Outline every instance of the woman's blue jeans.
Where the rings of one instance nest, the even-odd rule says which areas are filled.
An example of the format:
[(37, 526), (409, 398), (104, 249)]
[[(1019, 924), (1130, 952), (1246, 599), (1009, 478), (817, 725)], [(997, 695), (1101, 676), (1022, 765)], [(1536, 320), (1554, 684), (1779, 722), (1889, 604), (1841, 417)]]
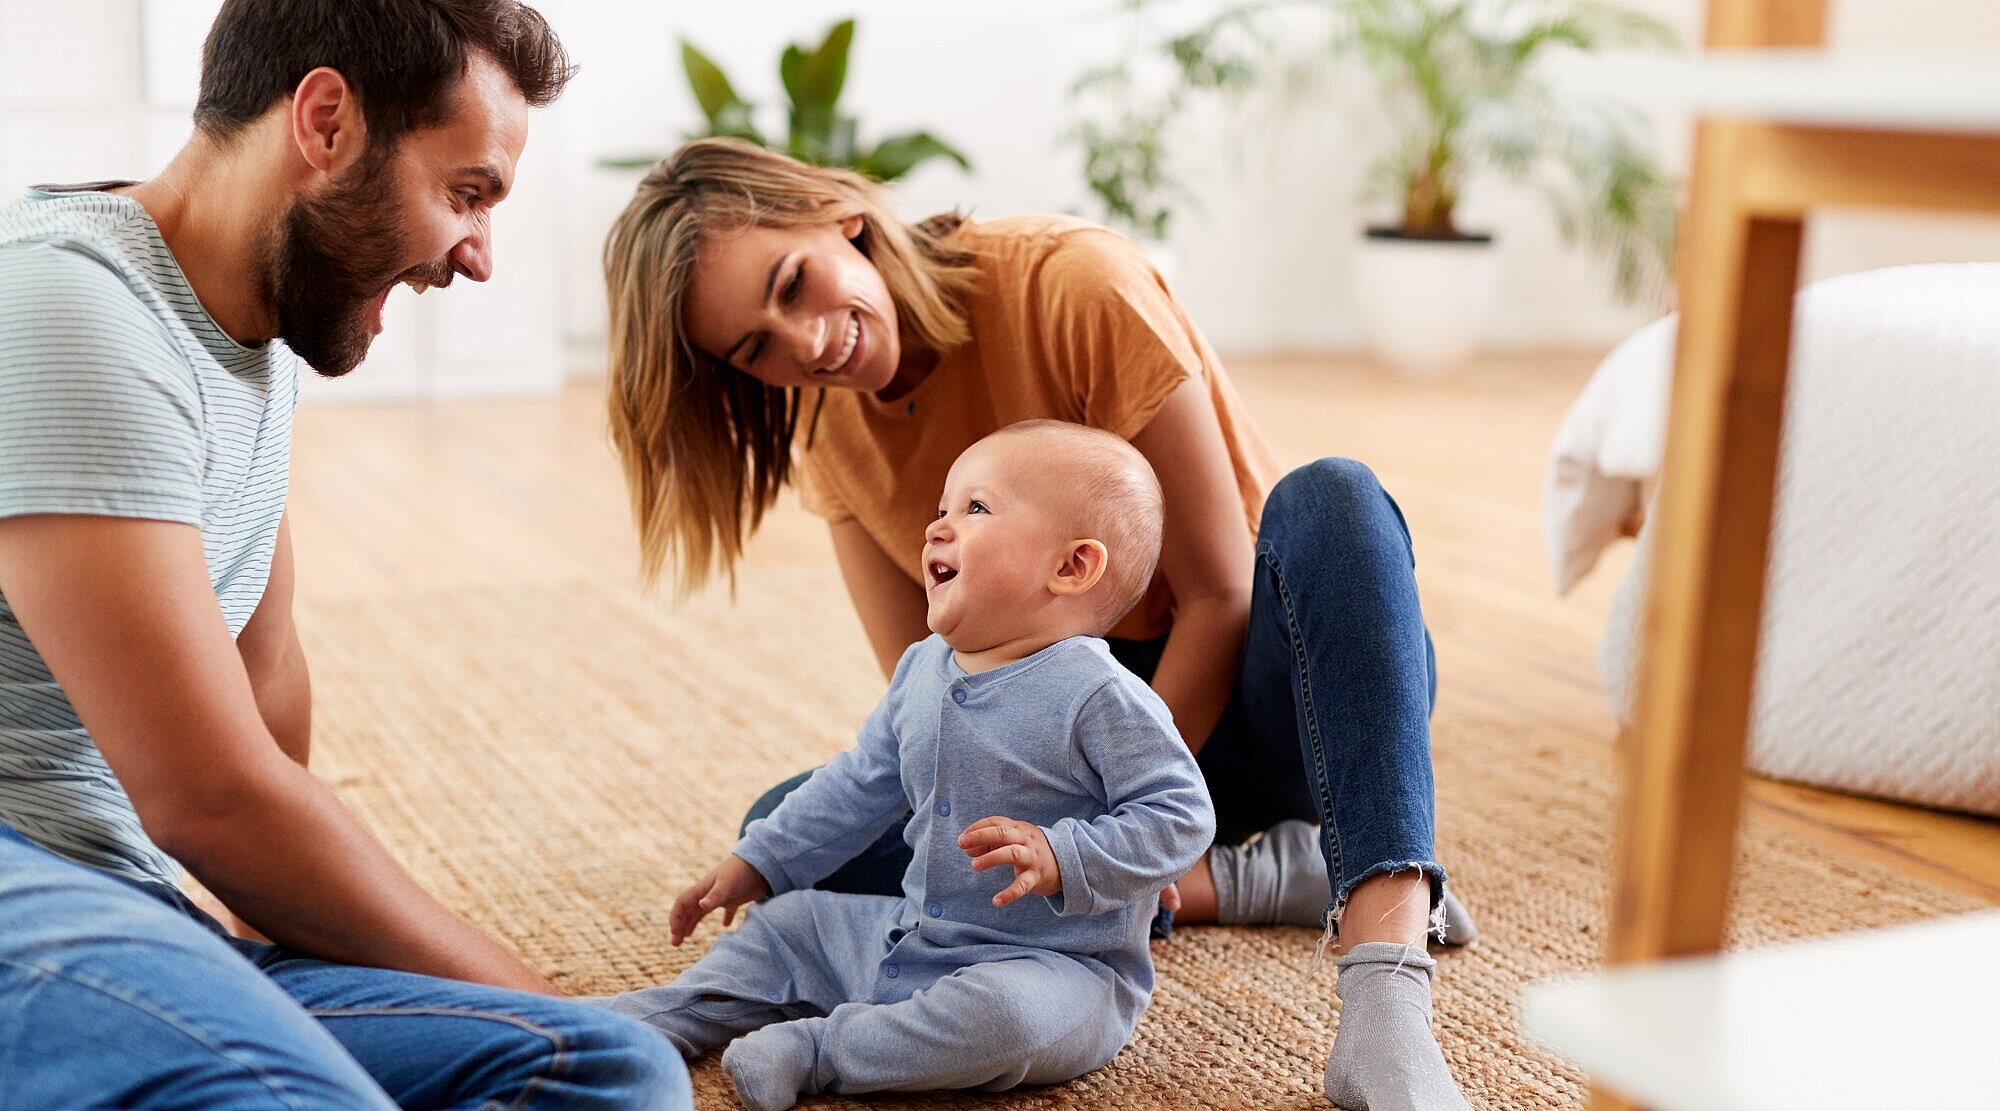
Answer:
[(692, 1108), (692, 1094), (684, 1063), (665, 1039), (645, 1025), (582, 1003), (421, 976), (306, 959), (273, 946), (235, 939), (172, 888), (121, 879), (52, 854), (0, 824), (0, 1104), (13, 1111), (119, 1107), (213, 1111), (275, 1108), (356, 1111), (373, 1108)]
[[(1285, 475), (1267, 498), (1258, 533), (1251, 613), (1231, 703), (1198, 756), (1216, 808), (1219, 843), (1237, 843), (1283, 819), (1318, 821), (1335, 914), (1358, 883), (1376, 874), (1422, 868), (1431, 881), (1434, 908), (1446, 875), (1434, 859), (1434, 799), (1428, 722), (1436, 691), (1435, 653), (1420, 610), (1410, 535), (1400, 510), (1367, 466), (1351, 460), (1328, 457)], [(832, 890), (897, 895), (911, 855), (900, 824), (818, 886)], [(1115, 657), (1149, 681), (1164, 646), (1164, 639), (1110, 642)], [(781, 783), (753, 804), (744, 824), (769, 813), (811, 773)]]

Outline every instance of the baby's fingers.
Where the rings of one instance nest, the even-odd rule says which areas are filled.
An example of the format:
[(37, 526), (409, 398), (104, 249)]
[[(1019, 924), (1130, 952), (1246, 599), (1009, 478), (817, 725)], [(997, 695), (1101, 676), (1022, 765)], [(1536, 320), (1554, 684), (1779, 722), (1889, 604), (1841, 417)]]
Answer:
[(1015, 826), (1011, 819), (996, 816), (984, 819), (968, 827), (959, 838), (959, 846), (970, 855), (1002, 845), (1023, 843), (1024, 836)]
[(994, 897), (993, 903), (996, 908), (1002, 908), (1031, 893), (1039, 882), (1039, 870), (1031, 867), (1017, 869), (1015, 881)]
[(1031, 855), (1021, 845), (1007, 844), (980, 855), (973, 860), (971, 866), (975, 872), (982, 872), (993, 867), (1002, 866), (1011, 866), (1018, 869), (1030, 863)]
[(694, 904), (677, 901), (669, 915), (669, 936), (671, 944), (677, 946), (683, 942), (706, 912)]

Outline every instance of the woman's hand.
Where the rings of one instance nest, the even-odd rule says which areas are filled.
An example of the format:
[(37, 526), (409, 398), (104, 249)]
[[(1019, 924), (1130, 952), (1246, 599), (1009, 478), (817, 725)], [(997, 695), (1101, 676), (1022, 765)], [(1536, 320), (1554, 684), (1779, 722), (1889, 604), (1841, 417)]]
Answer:
[(669, 916), (670, 944), (679, 946), (706, 915), (718, 907), (723, 908), (723, 926), (730, 925), (739, 906), (769, 894), (769, 885), (755, 869), (741, 858), (732, 854), (706, 876), (683, 892), (675, 901)]
[(1028, 894), (1048, 896), (1061, 892), (1061, 880), (1058, 863), (1043, 831), (1036, 825), (1002, 816), (989, 816), (969, 825), (959, 839), (959, 846), (972, 860), (973, 871), (980, 872), (1000, 865), (1014, 868), (1014, 882), (993, 897), (994, 907), (1004, 907)]

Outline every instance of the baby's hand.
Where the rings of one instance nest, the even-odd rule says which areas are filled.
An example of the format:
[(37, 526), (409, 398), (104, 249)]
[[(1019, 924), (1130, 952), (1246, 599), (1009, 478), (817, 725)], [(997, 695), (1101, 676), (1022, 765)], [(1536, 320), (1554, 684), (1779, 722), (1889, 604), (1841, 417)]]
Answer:
[(770, 889), (764, 878), (744, 860), (732, 854), (705, 877), (687, 889), (676, 899), (669, 916), (670, 943), (676, 946), (681, 944), (699, 921), (719, 905), (724, 911), (723, 925), (731, 925), (737, 907), (768, 894)]
[(1047, 896), (1061, 892), (1061, 879), (1058, 864), (1044, 832), (1036, 825), (1002, 816), (990, 816), (968, 826), (959, 839), (959, 845), (972, 859), (973, 870), (979, 871), (998, 866), (1012, 866), (1015, 876), (1013, 883), (996, 895), (992, 903), (997, 907), (1004, 907), (1029, 893)]

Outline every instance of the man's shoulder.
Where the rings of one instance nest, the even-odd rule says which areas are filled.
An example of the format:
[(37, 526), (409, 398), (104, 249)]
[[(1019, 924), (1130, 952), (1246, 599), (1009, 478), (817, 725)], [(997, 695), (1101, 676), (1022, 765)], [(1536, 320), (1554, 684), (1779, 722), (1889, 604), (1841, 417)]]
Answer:
[(114, 272), (134, 269), (134, 252), (141, 252), (157, 238), (144, 209), (129, 198), (102, 192), (51, 193), (36, 189), (18, 202), (0, 207), (0, 249), (13, 250), (37, 248), (52, 249), (57, 253), (38, 256), (45, 265), (82, 264), (92, 262)]
[(120, 244), (91, 234), (54, 234), (9, 238), (0, 232), (0, 341), (29, 337), (44, 342), (81, 339), (115, 343), (165, 336), (164, 323), (139, 290), (145, 278), (136, 272)]
[(31, 192), (27, 201), (0, 209), (0, 344), (12, 353), (0, 369), (17, 381), (24, 373), (38, 378), (59, 367), (66, 379), (90, 375), (92, 366), (103, 364), (119, 373), (184, 381), (193, 374), (174, 339), (170, 308), (153, 290), (152, 253), (158, 245), (143, 210), (127, 199), (108, 194), (52, 194)]
[(27, 302), (103, 304), (114, 309), (128, 306), (135, 311), (144, 311), (114, 253), (91, 239), (47, 236), (9, 240), (0, 237), (0, 295), (11, 305)]
[(97, 254), (66, 242), (0, 242), (0, 392), (20, 401), (22, 392), (41, 394), (51, 390), (99, 390), (136, 399), (149, 389), (184, 406), (197, 406), (196, 372), (173, 337), (172, 330), (113, 265)]

